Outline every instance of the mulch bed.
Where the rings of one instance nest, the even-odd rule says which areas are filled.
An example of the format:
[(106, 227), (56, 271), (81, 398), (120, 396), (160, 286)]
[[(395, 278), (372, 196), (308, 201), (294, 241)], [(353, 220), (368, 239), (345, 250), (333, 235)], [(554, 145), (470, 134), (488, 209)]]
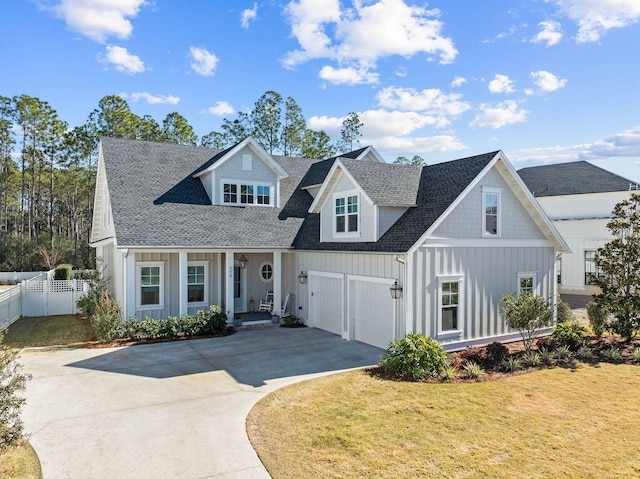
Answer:
[[(528, 373), (533, 371), (558, 367), (574, 367), (578, 363), (595, 364), (601, 362), (614, 362), (607, 358), (604, 353), (608, 348), (615, 347), (621, 351), (621, 359), (614, 363), (619, 364), (640, 364), (634, 360), (632, 353), (635, 348), (640, 348), (640, 337), (628, 342), (617, 336), (609, 336), (598, 339), (594, 336), (588, 336), (587, 348), (592, 352), (593, 357), (589, 359), (579, 359), (574, 351), (569, 359), (552, 359), (537, 366), (528, 367), (521, 364), (521, 368), (511, 372), (506, 370), (499, 364), (494, 364), (487, 356), (485, 347), (475, 347), (460, 351), (451, 353), (452, 363), (458, 371), (456, 377), (451, 379), (431, 378), (415, 381), (429, 383), (463, 383), (493, 381)], [(367, 374), (383, 379), (397, 381), (414, 381), (409, 378), (388, 373), (378, 366), (364, 369)], [(486, 374), (479, 378), (467, 378), (464, 373), (463, 366), (470, 360), (480, 364)], [(525, 349), (522, 341), (505, 344), (508, 349), (509, 355), (520, 360), (525, 354)], [(545, 338), (539, 338), (537, 342), (540, 346), (536, 346), (533, 351), (539, 353), (538, 347), (544, 346)]]

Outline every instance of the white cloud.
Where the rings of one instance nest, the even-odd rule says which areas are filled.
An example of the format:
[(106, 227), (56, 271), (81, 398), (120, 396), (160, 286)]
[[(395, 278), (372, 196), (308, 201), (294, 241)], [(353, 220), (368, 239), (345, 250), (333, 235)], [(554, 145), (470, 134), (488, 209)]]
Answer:
[(546, 46), (549, 47), (558, 44), (562, 38), (563, 34), (561, 30), (561, 26), (559, 22), (549, 20), (551, 21), (543, 21), (538, 24), (542, 29), (530, 42), (537, 43), (546, 42)]
[(513, 87), (513, 82), (508, 76), (500, 74), (496, 74), (493, 80), (489, 82), (488, 88), (491, 93), (512, 93), (516, 91)]
[(443, 23), (437, 18), (440, 13), (436, 10), (430, 10), (417, 6), (409, 6), (401, 0), (379, 0), (374, 3), (355, 1), (352, 8), (342, 10), (339, 0), (299, 0), (290, 2), (285, 9), (292, 31), (301, 48), (297, 50), (288, 52), (282, 63), (287, 67), (293, 67), (310, 59), (325, 58), (338, 62), (339, 66), (335, 71), (339, 71), (350, 68), (359, 71), (374, 69), (378, 59), (394, 55), (409, 57), (422, 52), (439, 59), (440, 63), (449, 63), (455, 59), (457, 52), (451, 39), (442, 35)]
[(438, 89), (427, 89), (420, 91), (410, 88), (404, 88), (388, 87), (381, 90), (377, 96), (377, 100), (380, 105), (386, 108), (397, 109), (407, 111), (416, 111), (423, 112), (438, 116), (445, 117), (456, 116), (470, 109), (471, 105), (467, 102), (461, 101), (462, 94), (447, 94)]
[(466, 79), (464, 77), (456, 76), (451, 83), (451, 87), (454, 88), (462, 86), (464, 84), (468, 83)]
[(330, 66), (324, 66), (319, 73), (319, 77), (333, 84), (345, 84), (349, 85), (364, 84), (373, 84), (378, 82), (379, 74), (370, 72), (365, 68), (361, 68), (357, 69), (352, 67), (340, 68), (334, 68)]
[(174, 105), (180, 102), (180, 98), (172, 95), (153, 95), (147, 92), (135, 92), (130, 94), (122, 93), (121, 92), (120, 96), (125, 99), (129, 99), (134, 102), (137, 102), (141, 100), (145, 100), (149, 104), (170, 104)]
[(579, 29), (575, 40), (581, 43), (598, 41), (610, 28), (621, 28), (636, 22), (640, 19), (640, 2), (636, 0), (554, 0), (564, 15), (578, 23)]
[(541, 70), (542, 71), (531, 72), (530, 77), (534, 83), (541, 91), (546, 92), (551, 92), (562, 88), (566, 85), (567, 81), (566, 79), (562, 79), (551, 73), (547, 71)]
[(98, 58), (99, 62), (112, 64), (116, 70), (124, 73), (131, 74), (140, 73), (145, 71), (145, 67), (143, 61), (137, 56), (129, 53), (126, 48), (117, 46), (107, 46), (105, 55)]
[(70, 29), (101, 43), (105, 42), (106, 38), (112, 36), (125, 39), (131, 35), (133, 28), (128, 18), (137, 16), (141, 6), (145, 4), (145, 0), (119, 0), (115, 1), (101, 0), (94, 1), (84, 0), (61, 0), (58, 4), (46, 8), (54, 12), (57, 17), (62, 18)]
[[(421, 155), (429, 153), (456, 151), (467, 149), (467, 146), (454, 136), (448, 135), (440, 135), (428, 137), (394, 137), (394, 136), (378, 138), (362, 138), (361, 144), (375, 144), (376, 150), (380, 151), (383, 156), (392, 155), (394, 160), (396, 156), (411, 156), (416, 154)], [(391, 161), (390, 157), (387, 161)]]
[(488, 127), (496, 129), (507, 125), (526, 121), (526, 117), (529, 112), (523, 109), (519, 108), (516, 102), (512, 100), (508, 100), (495, 106), (488, 104), (484, 104), (480, 105), (481, 113), (475, 117), (473, 121), (469, 125), (471, 128)]
[(204, 48), (201, 48), (190, 46), (190, 54), (193, 61), (191, 62), (190, 66), (197, 74), (205, 76), (213, 76), (218, 60), (215, 54), (211, 53)]
[(210, 107), (206, 110), (211, 114), (217, 116), (231, 115), (231, 114), (235, 113), (235, 109), (226, 101), (218, 101), (215, 106)]
[(257, 12), (258, 6), (255, 2), (252, 9), (244, 9), (241, 15), (241, 26), (245, 29), (249, 27), (249, 23), (257, 17)]

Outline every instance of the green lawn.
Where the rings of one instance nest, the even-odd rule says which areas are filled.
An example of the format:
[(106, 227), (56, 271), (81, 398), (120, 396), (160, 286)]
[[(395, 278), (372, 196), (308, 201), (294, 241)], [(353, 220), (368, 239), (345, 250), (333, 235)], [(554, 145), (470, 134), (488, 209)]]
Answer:
[(24, 317), (19, 319), (8, 328), (3, 341), (6, 346), (13, 348), (21, 348), (27, 346), (53, 346), (82, 347), (86, 341), (91, 339), (92, 331), (90, 326), (73, 315), (59, 315), (61, 316), (37, 317)]
[(395, 478), (418, 477), (451, 478), (567, 478), (640, 477), (640, 365), (587, 364), (577, 365), (542, 370), (501, 380), (476, 383), (440, 384), (396, 382), (371, 376), (362, 371), (354, 371), (300, 383), (272, 393), (256, 405), (247, 419), (247, 434), (273, 478), (363, 478)]
[(0, 454), (0, 476), (4, 479), (41, 479), (42, 477), (40, 462), (34, 450), (28, 442), (24, 441), (21, 445), (10, 448)]

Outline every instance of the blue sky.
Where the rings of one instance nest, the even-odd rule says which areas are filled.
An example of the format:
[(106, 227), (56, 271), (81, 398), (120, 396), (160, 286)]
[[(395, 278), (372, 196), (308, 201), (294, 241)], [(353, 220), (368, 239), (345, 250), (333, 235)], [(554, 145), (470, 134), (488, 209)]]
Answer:
[(137, 115), (151, 114), (159, 123), (171, 110), (183, 114), (200, 136), (219, 129), (223, 118), (248, 110), (267, 89), (296, 99), (310, 127), (338, 138), (341, 124), (348, 112), (356, 111), (364, 125), (360, 144), (371, 144), (390, 162), (398, 156), (420, 155), (431, 163), (502, 149), (517, 168), (545, 163), (586, 159), (640, 183), (640, 0), (469, 0), (418, 2), (398, 0), (191, 1), (95, 0), (17, 0), (4, 3), (0, 55), (0, 95), (28, 94), (48, 101), (71, 126), (82, 125), (104, 95), (121, 94)]

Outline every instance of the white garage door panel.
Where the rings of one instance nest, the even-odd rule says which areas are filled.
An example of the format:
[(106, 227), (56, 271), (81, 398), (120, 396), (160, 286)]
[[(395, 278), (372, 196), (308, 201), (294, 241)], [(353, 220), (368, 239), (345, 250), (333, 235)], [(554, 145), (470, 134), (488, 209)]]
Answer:
[(311, 275), (309, 280), (311, 297), (310, 300), (310, 314), (313, 316), (312, 325), (316, 327), (333, 333), (338, 335), (342, 335), (343, 302), (343, 278), (330, 277), (315, 275)]
[(389, 285), (382, 283), (377, 283), (362, 281), (353, 281), (351, 285), (350, 300), (354, 301), (355, 321), (355, 340), (385, 349), (394, 338), (394, 301), (391, 297), (389, 290)]

